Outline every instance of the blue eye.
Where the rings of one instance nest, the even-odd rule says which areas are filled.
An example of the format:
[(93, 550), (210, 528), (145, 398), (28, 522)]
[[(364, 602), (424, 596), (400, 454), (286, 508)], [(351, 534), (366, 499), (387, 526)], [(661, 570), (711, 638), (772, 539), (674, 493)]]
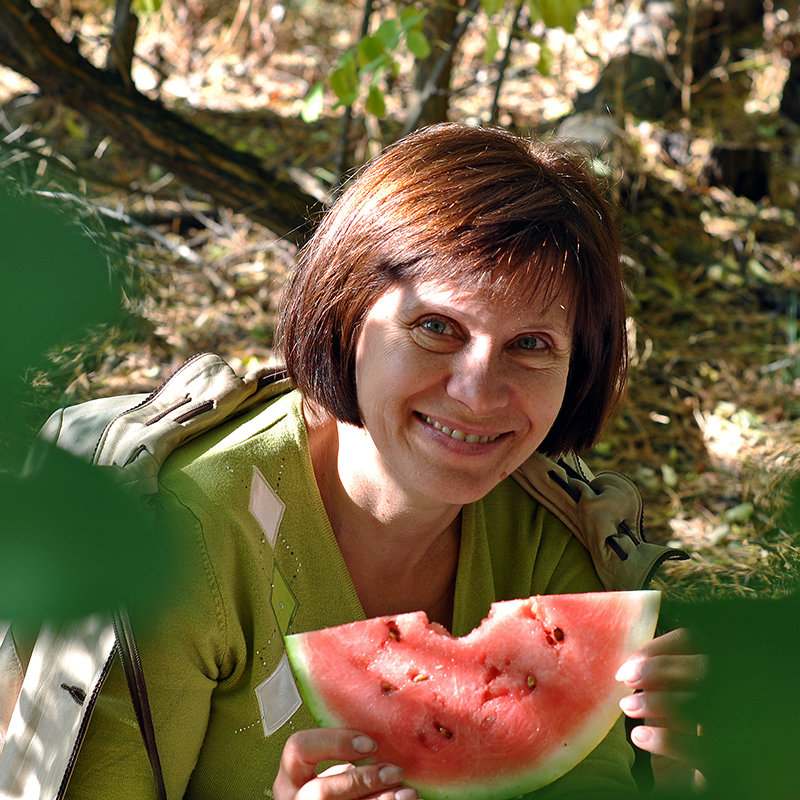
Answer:
[(526, 350), (533, 350), (542, 349), (544, 343), (538, 338), (534, 336), (523, 336), (516, 341), (516, 345), (519, 349)]
[(435, 334), (445, 334), (448, 329), (448, 325), (443, 320), (437, 319), (430, 319), (422, 322), (422, 327), (428, 331)]

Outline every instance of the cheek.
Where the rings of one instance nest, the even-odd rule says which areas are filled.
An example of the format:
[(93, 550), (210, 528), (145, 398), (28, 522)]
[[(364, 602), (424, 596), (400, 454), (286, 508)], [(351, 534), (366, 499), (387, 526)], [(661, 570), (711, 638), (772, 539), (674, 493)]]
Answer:
[(565, 394), (567, 372), (563, 370), (539, 376), (539, 380), (532, 383), (525, 392), (528, 405), (529, 414), (532, 418), (537, 420), (540, 426), (545, 426), (549, 429), (555, 421), (562, 407)]
[(414, 349), (397, 342), (386, 341), (380, 350), (374, 349), (356, 364), (357, 399), (362, 419), (374, 439), (381, 440), (391, 432), (406, 425), (410, 414), (417, 409), (418, 398), (431, 391), (436, 379), (423, 360), (415, 356)]
[(357, 351), (355, 372), (357, 397), (362, 416), (365, 420), (387, 405), (391, 403), (405, 382), (403, 378), (407, 373), (391, 344), (383, 338), (377, 341), (373, 338), (366, 340)]
[(386, 393), (394, 392), (396, 385), (407, 386), (420, 379), (425, 371), (425, 362), (422, 351), (411, 341), (407, 332), (381, 330), (378, 335), (366, 336), (362, 338), (356, 353), (356, 382), (357, 388), (370, 386)]

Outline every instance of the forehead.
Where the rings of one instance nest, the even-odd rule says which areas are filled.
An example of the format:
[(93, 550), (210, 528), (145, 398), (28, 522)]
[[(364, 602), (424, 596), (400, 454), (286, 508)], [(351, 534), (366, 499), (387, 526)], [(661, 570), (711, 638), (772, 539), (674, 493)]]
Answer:
[(394, 273), (395, 281), (419, 285), (424, 284), (473, 295), (481, 295), (484, 300), (504, 302), (508, 307), (520, 307), (549, 304), (556, 296), (576, 295), (576, 261), (564, 252), (557, 252), (551, 247), (544, 246), (537, 250), (524, 252), (499, 250), (493, 253), (461, 251), (455, 247), (411, 262)]
[(428, 281), (403, 281), (392, 286), (380, 297), (372, 309), (377, 314), (397, 312), (411, 314), (432, 312), (460, 314), (478, 320), (501, 319), (510, 326), (526, 326), (545, 323), (566, 333), (572, 329), (572, 302), (571, 293), (566, 286), (546, 292), (517, 294), (506, 291), (505, 287), (483, 286), (467, 286), (449, 281)]

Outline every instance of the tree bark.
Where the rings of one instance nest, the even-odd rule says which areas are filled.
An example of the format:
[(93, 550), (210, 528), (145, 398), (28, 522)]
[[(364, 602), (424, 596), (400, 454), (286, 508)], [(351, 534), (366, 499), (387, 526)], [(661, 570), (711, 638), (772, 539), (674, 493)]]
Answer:
[(449, 82), (453, 56), (461, 39), (479, 8), (481, 0), (468, 0), (466, 7), (462, 10), (460, 19), (449, 16), (449, 3), (437, 4), (432, 11), (439, 10), (439, 15), (430, 23), (433, 27), (427, 27), (426, 35), (430, 37), (436, 30), (443, 39), (434, 41), (431, 56), (417, 64), (415, 81), (416, 91), (408, 112), (403, 131), (406, 134), (423, 125), (446, 120), (449, 101)]
[(308, 218), (318, 210), (319, 202), (293, 182), (266, 168), (252, 155), (234, 150), (124, 82), (118, 73), (98, 69), (81, 56), (76, 46), (63, 40), (44, 17), (26, 0), (0, 0), (0, 62), (36, 83), (42, 92), (75, 109), (92, 123), (140, 156), (156, 162), (187, 184), (210, 196), (219, 204), (239, 211), (293, 242), (301, 243), (309, 231)]
[(106, 70), (117, 70), (126, 86), (131, 83), (132, 65), (139, 22), (138, 18), (131, 8), (132, 0), (116, 0), (114, 20), (110, 38), (110, 44), (106, 66)]
[[(420, 94), (425, 90), (433, 72), (437, 70), (432, 82), (432, 89), (422, 104), (415, 125), (420, 127), (446, 121), (450, 97), (450, 86), (454, 49), (447, 41), (456, 25), (459, 10), (456, 4), (446, 1), (433, 4), (423, 22), (423, 32), (431, 45), (431, 54), (425, 59), (417, 60), (415, 67), (415, 91)], [(443, 65), (437, 69), (437, 64), (441, 56), (444, 60)]]

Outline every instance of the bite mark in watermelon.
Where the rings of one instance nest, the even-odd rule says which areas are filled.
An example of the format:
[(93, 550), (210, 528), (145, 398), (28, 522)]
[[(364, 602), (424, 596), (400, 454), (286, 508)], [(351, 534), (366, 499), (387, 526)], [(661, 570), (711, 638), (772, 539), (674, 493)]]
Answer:
[(587, 756), (606, 735), (620, 715), (619, 700), (631, 691), (615, 680), (615, 674), (627, 657), (653, 637), (661, 596), (656, 590), (552, 595), (494, 603), (485, 621), (466, 636), (455, 638), (421, 612), (374, 618), (331, 628), (286, 636), (286, 649), (302, 695), (315, 719), (323, 726), (352, 728), (373, 737), (379, 744), (376, 757), (403, 767), (406, 784), (415, 787), (426, 800), (498, 800), (537, 789), (560, 777)]

